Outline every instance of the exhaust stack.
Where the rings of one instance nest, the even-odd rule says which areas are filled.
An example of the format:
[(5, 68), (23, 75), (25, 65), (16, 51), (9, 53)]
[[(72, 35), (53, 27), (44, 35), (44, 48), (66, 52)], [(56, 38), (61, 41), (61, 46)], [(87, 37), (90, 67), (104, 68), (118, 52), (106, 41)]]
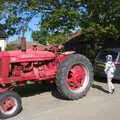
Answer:
[(21, 39), (21, 50), (22, 52), (26, 52), (26, 39), (27, 38), (23, 37)]
[(22, 52), (26, 52), (27, 47), (26, 44), (26, 39), (24, 33), (25, 35), (25, 30), (23, 30), (23, 34), (21, 40), (21, 50)]

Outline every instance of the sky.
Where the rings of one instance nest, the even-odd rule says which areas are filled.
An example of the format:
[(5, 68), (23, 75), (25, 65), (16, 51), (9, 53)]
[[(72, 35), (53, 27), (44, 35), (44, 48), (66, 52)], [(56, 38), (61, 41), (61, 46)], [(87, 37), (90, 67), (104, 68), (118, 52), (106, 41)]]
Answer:
[[(42, 18), (40, 18), (41, 16), (42, 15), (38, 16), (37, 16), (32, 19), (29, 24), (29, 27), (34, 31), (39, 30), (39, 28), (37, 24), (38, 24), (40, 19)], [(14, 35), (12, 36), (8, 38), (7, 37), (7, 42), (15, 41), (16, 40), (20, 39), (21, 35)], [(32, 31), (28, 30), (25, 34), (26, 40), (28, 41), (32, 41), (32, 36), (31, 38)], [(57, 0), (60, 5), (62, 2), (62, 0)], [(22, 17), (25, 15), (23, 12)]]
[[(29, 24), (29, 27), (34, 31), (39, 30), (39, 28), (37, 24), (39, 23), (40, 17), (36, 16), (38, 17), (33, 17)], [(32, 36), (31, 38), (32, 31), (28, 30), (25, 34), (26, 40), (28, 41), (32, 41)], [(17, 40), (22, 36), (19, 35), (15, 35), (10, 37), (6, 40), (9, 42)]]

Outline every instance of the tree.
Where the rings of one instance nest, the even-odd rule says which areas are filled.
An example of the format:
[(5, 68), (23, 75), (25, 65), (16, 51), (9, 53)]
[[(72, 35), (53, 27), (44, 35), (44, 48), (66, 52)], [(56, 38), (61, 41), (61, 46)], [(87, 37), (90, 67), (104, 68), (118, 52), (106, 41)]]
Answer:
[(64, 44), (68, 39), (68, 35), (61, 32), (60, 33), (52, 34), (46, 33), (48, 32), (44, 29), (39, 30), (41, 31), (34, 31), (32, 34), (33, 41), (37, 41), (41, 44), (45, 44), (43, 45), (50, 44)]
[[(115, 40), (119, 40), (120, 38), (120, 28), (119, 30), (120, 22), (120, 4), (119, 0), (62, 0), (62, 3), (60, 4), (57, 3), (56, 0), (24, 0), (20, 1), (16, 0), (4, 0), (4, 6), (7, 6), (7, 9), (9, 17), (5, 20), (5, 22), (13, 32), (20, 31), (22, 27), (24, 27), (28, 28), (27, 25), (29, 22), (33, 17), (33, 16), (38, 15), (40, 14), (42, 17), (42, 21), (40, 18), (40, 26), (41, 30), (39, 33), (44, 36), (43, 31), (42, 28), (46, 29), (47, 35), (48, 35), (47, 39), (52, 37), (56, 38), (55, 35), (62, 34), (64, 33), (65, 35), (72, 32), (77, 28), (81, 28), (85, 37), (88, 41), (91, 41), (91, 48), (95, 48), (95, 45), (100, 42), (104, 43), (106, 39), (107, 40), (111, 39)], [(44, 41), (46, 38), (44, 37)], [(49, 39), (50, 41), (53, 39)], [(12, 14), (12, 16), (9, 15)], [(42, 36), (41, 39), (43, 39)]]
[(92, 49), (93, 47), (95, 52), (97, 47), (98, 48), (99, 48), (99, 44), (103, 46), (100, 47), (105, 47), (110, 43), (108, 42), (113, 41), (113, 46), (114, 48), (114, 43), (118, 42), (120, 39), (120, 31), (119, 27), (120, 23), (119, 18), (120, 20), (120, 4), (119, 0), (113, 1), (115, 0), (95, 0), (89, 1), (87, 0), (83, 3), (88, 5), (86, 6), (87, 14), (86, 21), (88, 21), (86, 26), (88, 27), (83, 27), (83, 32), (85, 35), (85, 39), (87, 39), (91, 41), (91, 42)]
[(47, 42), (47, 36), (48, 36), (47, 32), (43, 29), (39, 31), (34, 31), (32, 34), (33, 41), (37, 41), (41, 44), (45, 45)]
[(11, 34), (15, 33), (19, 33), (22, 27), (24, 27), (28, 28), (28, 24), (29, 22), (33, 17), (33, 16), (41, 14), (42, 16), (42, 21), (40, 22), (41, 26), (41, 27), (45, 27), (48, 31), (49, 32), (53, 33), (60, 32), (64, 30), (64, 32), (69, 32), (77, 26), (79, 25), (78, 22), (80, 17), (78, 16), (82, 16), (82, 12), (79, 11), (80, 4), (74, 0), (65, 0), (61, 5), (56, 2), (58, 0), (24, 0), (20, 1), (14, 0), (2, 0), (2, 4), (7, 12), (8, 13), (6, 17), (5, 22), (9, 27), (5, 28), (8, 30), (8, 28), (10, 29), (8, 33)]
[(33, 17), (35, 15), (35, 11), (34, 10), (30, 10), (29, 7), (27, 0), (17, 1), (19, 0), (1, 0), (0, 3), (0, 30), (1, 30), (7, 33), (9, 37), (10, 36), (16, 34), (21, 34), (22, 30), (25, 29), (26, 29), (26, 32), (29, 28), (28, 25), (30, 21)]

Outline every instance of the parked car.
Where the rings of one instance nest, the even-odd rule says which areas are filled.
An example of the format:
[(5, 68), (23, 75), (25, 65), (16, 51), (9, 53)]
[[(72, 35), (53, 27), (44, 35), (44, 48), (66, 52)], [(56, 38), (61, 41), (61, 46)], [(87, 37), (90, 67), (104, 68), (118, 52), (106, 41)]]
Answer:
[(114, 63), (115, 63), (116, 69), (114, 77), (114, 79), (120, 80), (120, 48), (114, 48), (110, 49), (111, 48), (102, 50), (99, 52), (98, 53), (95, 59), (94, 70), (97, 75), (105, 77), (106, 76), (104, 71), (106, 59), (106, 56), (110, 54), (111, 55), (112, 55)]

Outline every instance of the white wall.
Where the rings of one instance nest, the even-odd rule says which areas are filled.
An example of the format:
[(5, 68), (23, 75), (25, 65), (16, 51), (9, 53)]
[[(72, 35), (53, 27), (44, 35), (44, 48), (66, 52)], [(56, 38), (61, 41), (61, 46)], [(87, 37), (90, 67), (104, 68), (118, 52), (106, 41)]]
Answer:
[(6, 47), (6, 41), (1, 39), (0, 40), (0, 46), (2, 51), (4, 51)]

